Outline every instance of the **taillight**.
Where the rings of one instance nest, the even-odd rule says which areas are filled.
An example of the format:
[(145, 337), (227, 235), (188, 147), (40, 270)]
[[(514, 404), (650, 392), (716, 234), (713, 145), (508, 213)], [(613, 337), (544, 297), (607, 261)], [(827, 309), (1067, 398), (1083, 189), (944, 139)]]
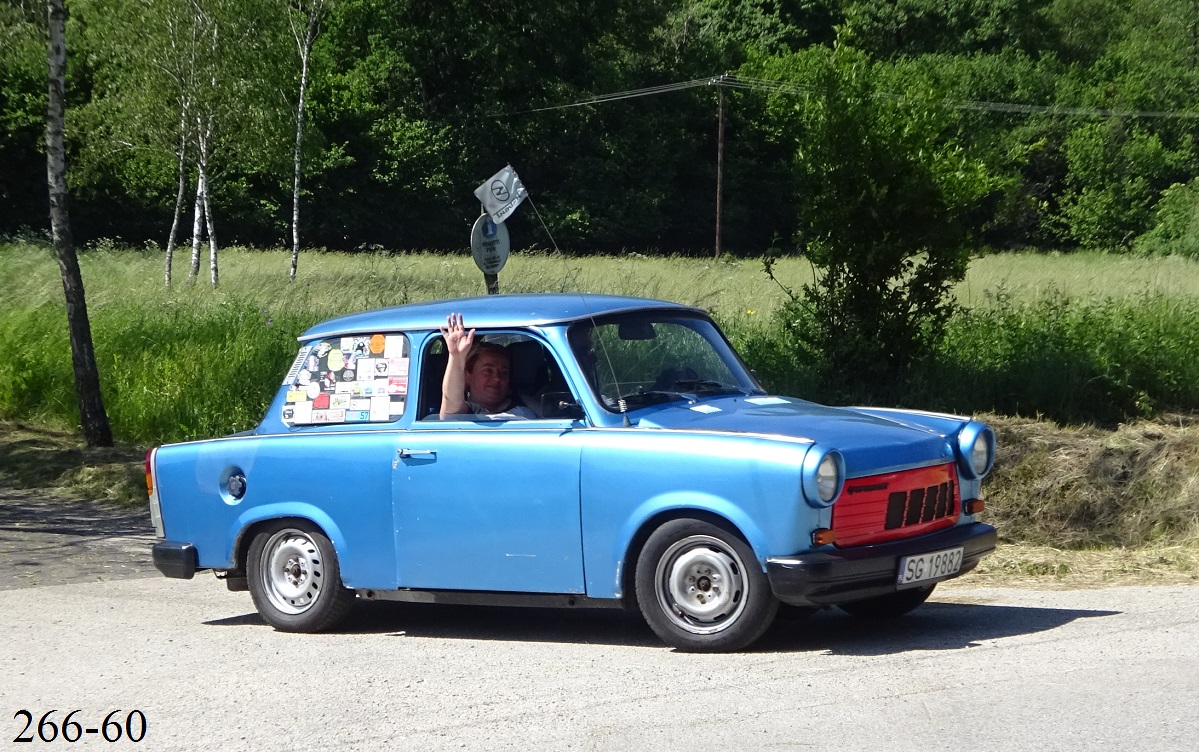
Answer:
[(152, 459), (154, 451), (154, 448), (152, 448), (146, 452), (144, 465), (145, 471), (145, 477), (148, 496), (152, 496), (154, 492), (154, 484), (152, 472)]
[(163, 539), (165, 534), (162, 519), (160, 500), (156, 491), (154, 464), (157, 448), (152, 448), (147, 452), (145, 461), (146, 483), (152, 524), (158, 538)]

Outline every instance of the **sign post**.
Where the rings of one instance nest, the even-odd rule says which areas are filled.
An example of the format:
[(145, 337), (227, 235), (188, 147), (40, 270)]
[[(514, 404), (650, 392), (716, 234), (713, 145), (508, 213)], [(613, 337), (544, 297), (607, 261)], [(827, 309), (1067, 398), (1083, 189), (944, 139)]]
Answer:
[(499, 294), (498, 275), (506, 263), (510, 250), (509, 232), (503, 222), (496, 223), (485, 210), (474, 223), (471, 233), (471, 246), (473, 259), (484, 276), (488, 294)]

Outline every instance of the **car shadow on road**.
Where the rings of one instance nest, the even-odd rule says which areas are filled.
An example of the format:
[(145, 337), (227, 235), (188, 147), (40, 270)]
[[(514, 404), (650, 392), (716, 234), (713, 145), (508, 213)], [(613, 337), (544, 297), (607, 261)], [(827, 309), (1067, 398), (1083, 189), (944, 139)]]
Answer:
[[(356, 604), (350, 617), (335, 634), (388, 634), (399, 637), (420, 638), (595, 644), (636, 646), (659, 646), (663, 645), (637, 614), (617, 609), (568, 609), (477, 606), (361, 601)], [(208, 626), (228, 626), (267, 625), (256, 612), (203, 622)]]
[[(1116, 615), (1121, 612), (963, 603), (929, 603), (903, 618), (870, 620), (859, 619), (830, 608), (805, 619), (778, 619), (749, 652), (822, 652), (830, 654), (871, 656), (922, 650), (952, 650), (976, 646), (983, 641), (1052, 630), (1079, 619)], [(615, 609), (555, 609), (441, 605), (377, 602), (356, 604), (353, 614), (338, 634), (381, 634), (417, 638), (566, 643), (666, 648), (636, 613)], [(266, 626), (256, 613), (205, 622), (209, 626)]]
[(903, 617), (870, 619), (854, 617), (834, 609), (823, 610), (807, 619), (779, 619), (761, 640), (750, 649), (759, 652), (795, 652), (818, 651), (836, 655), (872, 656), (923, 650), (953, 650), (979, 646), (984, 641), (1050, 631), (1080, 619), (1119, 615), (1120, 611), (1037, 607), (990, 604), (936, 602), (926, 604)]

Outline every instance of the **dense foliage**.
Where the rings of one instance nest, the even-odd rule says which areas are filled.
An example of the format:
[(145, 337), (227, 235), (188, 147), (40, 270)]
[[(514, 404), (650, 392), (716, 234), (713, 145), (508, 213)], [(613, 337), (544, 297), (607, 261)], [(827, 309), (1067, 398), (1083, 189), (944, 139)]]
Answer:
[[(611, 0), (499, 2), (470, 0), (329, 0), (313, 52), (304, 151), (303, 243), (325, 247), (461, 248), (478, 209), (471, 190), (506, 162), (515, 165), (559, 246), (577, 250), (634, 249), (697, 252), (712, 248), (716, 197), (716, 87), (702, 86), (578, 107), (553, 108), (601, 95), (733, 73), (756, 84), (726, 90), (723, 247), (737, 255), (759, 255), (776, 237), (781, 251), (859, 243), (859, 232), (915, 232), (925, 220), (910, 213), (926, 199), (950, 213), (949, 231), (999, 247), (1078, 247), (1155, 252), (1194, 252), (1199, 195), (1185, 186), (1199, 175), (1196, 139), (1199, 108), (1199, 0)], [(178, 153), (196, 122), (211, 124), (211, 194), (225, 241), (282, 245), (289, 231), (299, 57), (287, 9), (298, 0), (69, 0), (71, 60), (69, 129), (74, 216), (81, 240), (118, 236), (129, 243), (165, 243), (176, 206)], [(44, 4), (33, 0), (0, 3), (0, 233), (42, 232), (46, 216), (41, 134), (44, 109)], [(551, 242), (530, 210), (509, 221), (517, 248)], [(959, 188), (916, 186), (920, 175), (947, 177), (955, 160), (968, 168)], [(183, 150), (188, 197), (195, 190), (195, 148)], [(855, 182), (868, 199), (838, 205)], [(831, 169), (841, 184), (814, 195)], [(818, 161), (843, 150), (838, 166)]]
[[(509, 283), (511, 291), (555, 291), (564, 284), (605, 293), (659, 296), (711, 308), (736, 347), (769, 390), (828, 403), (881, 404), (964, 413), (991, 412), (1075, 422), (1109, 423), (1199, 407), (1199, 302), (1193, 293), (1093, 294), (999, 294), (969, 310), (957, 310), (946, 320), (946, 337), (910, 362), (891, 382), (885, 398), (875, 385), (849, 384), (804, 355), (791, 330), (778, 326), (767, 311), (745, 308), (746, 300), (766, 304), (768, 282), (751, 261), (705, 263), (692, 259), (599, 257), (565, 261), (550, 256), (512, 261), (526, 271)], [(217, 292), (202, 286), (146, 284), (159, 275), (159, 253), (101, 248), (82, 255), (105, 402), (118, 440), (142, 445), (225, 434), (252, 427), (259, 421), (296, 349), (296, 336), (318, 321), (360, 309), (479, 293), (483, 282), (468, 258), (450, 260), (439, 254), (312, 254), (305, 279), (287, 283), (285, 251), (230, 250), (226, 258), (229, 279)], [(78, 413), (71, 387), (72, 371), (53, 252), (43, 244), (0, 243), (0, 351), (18, 355), (0, 360), (0, 418), (68, 428), (77, 425)], [(1196, 262), (1177, 259), (1130, 260), (1159, 274), (1194, 275)], [(1111, 288), (1128, 278), (1126, 265), (1106, 266)], [(1043, 258), (1011, 253), (1032, 273), (1043, 266)], [(782, 261), (779, 270), (793, 276), (801, 264)]]

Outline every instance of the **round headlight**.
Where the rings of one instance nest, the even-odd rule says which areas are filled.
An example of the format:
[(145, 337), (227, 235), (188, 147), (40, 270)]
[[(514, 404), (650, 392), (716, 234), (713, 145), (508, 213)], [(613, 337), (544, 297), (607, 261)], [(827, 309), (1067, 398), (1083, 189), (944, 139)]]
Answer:
[(958, 442), (961, 472), (968, 478), (973, 479), (981, 478), (989, 472), (993, 464), (995, 442), (992, 430), (983, 424), (972, 421), (961, 429), (958, 435)]
[(838, 466), (835, 456), (831, 454), (826, 454), (818, 467), (816, 481), (818, 496), (822, 502), (829, 503), (836, 497), (840, 484), (840, 475)]
[(990, 447), (985, 435), (981, 434), (975, 441), (971, 456), (971, 463), (974, 470), (975, 474), (981, 476), (987, 471), (990, 463)]
[(821, 508), (831, 505), (839, 495), (843, 485), (845, 476), (845, 466), (843, 456), (835, 450), (826, 450), (818, 446), (813, 446), (808, 451), (803, 462), (801, 484), (804, 498), (812, 507)]

